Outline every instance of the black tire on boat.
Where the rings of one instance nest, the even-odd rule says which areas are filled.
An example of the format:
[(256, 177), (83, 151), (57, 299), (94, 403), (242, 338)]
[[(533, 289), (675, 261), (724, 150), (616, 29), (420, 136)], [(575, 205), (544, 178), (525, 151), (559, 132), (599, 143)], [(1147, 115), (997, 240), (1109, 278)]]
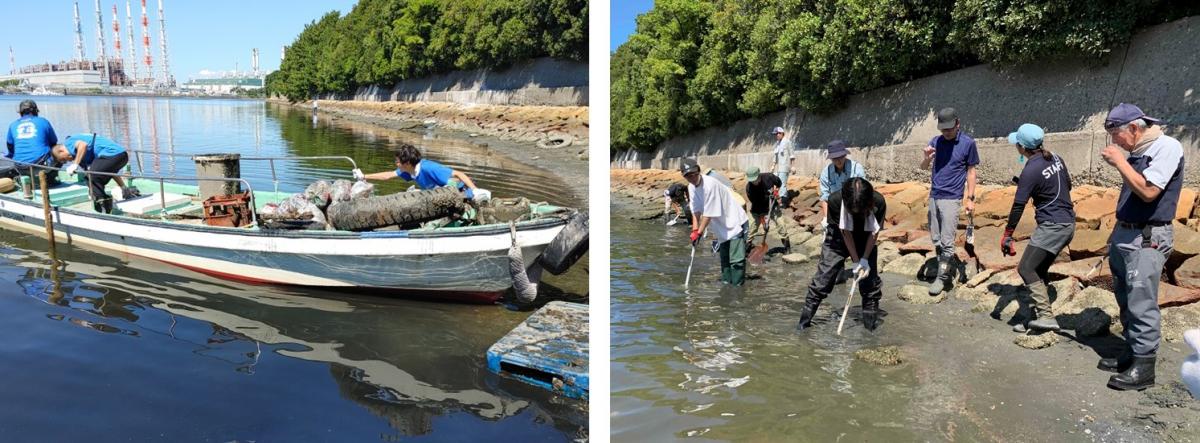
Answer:
[(463, 212), (465, 204), (463, 194), (450, 186), (437, 189), (413, 192), (406, 192), (346, 201), (330, 206), (327, 212), (327, 219), (333, 227), (340, 230), (363, 231), (389, 226), (424, 222)]
[(551, 242), (539, 257), (538, 260), (545, 270), (555, 275), (559, 275), (567, 271), (588, 249), (589, 221), (587, 212), (580, 212), (573, 215), (564, 228)]

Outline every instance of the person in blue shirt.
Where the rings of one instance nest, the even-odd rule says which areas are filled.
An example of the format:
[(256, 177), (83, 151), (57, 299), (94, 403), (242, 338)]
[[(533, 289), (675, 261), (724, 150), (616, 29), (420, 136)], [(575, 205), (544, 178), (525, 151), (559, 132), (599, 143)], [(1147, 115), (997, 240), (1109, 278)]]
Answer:
[[(108, 138), (92, 133), (69, 135), (61, 145), (55, 145), (51, 152), (55, 160), (68, 165), (63, 169), (68, 175), (73, 174), (79, 169), (91, 172), (117, 174), (129, 162), (125, 148)], [(110, 180), (114, 180), (122, 191), (123, 198), (127, 199), (140, 195), (135, 188), (128, 187), (122, 177), (96, 174), (87, 174), (86, 179), (95, 210), (102, 213), (111, 213), (113, 205), (112, 198), (104, 190)]]
[(853, 177), (867, 178), (863, 165), (853, 161), (848, 158), (849, 151), (844, 141), (834, 140), (827, 144), (827, 157), (830, 161), (829, 165), (822, 170), (819, 179), (819, 197), (822, 220), (826, 220), (828, 209), (827, 201), (833, 192), (838, 192), (846, 181)]
[(1039, 331), (1058, 331), (1060, 326), (1055, 319), (1047, 284), (1049, 280), (1048, 270), (1059, 254), (1072, 241), (1075, 231), (1075, 213), (1071, 196), (1071, 176), (1063, 159), (1043, 147), (1044, 130), (1036, 125), (1025, 123), (1008, 136), (1008, 140), (1015, 145), (1024, 166), (1018, 180), (1016, 191), (1006, 227), (1000, 243), (1003, 254), (1013, 256), (1017, 254), (1014, 244), (1013, 234), (1020, 221), (1026, 205), (1032, 199), (1035, 210), (1036, 227), (1018, 265), (1018, 272), (1033, 302), (1032, 316), (1026, 323), (1014, 325), (1014, 332), (1024, 332), (1028, 329)]
[[(7, 135), (7, 150), (6, 157), (20, 163), (46, 165), (51, 163), (50, 149), (59, 142), (57, 136), (49, 121), (39, 116), (37, 104), (32, 100), (22, 100), (18, 107), (19, 119), (11, 123)], [(30, 168), (17, 167), (23, 174), (30, 174)]]
[(473, 199), (476, 187), (472, 180), (464, 173), (450, 168), (432, 160), (422, 158), (421, 152), (414, 145), (403, 143), (395, 154), (395, 164), (398, 168), (394, 171), (385, 171), (362, 176), (362, 178), (373, 180), (389, 180), (397, 177), (407, 181), (414, 181), (420, 189), (425, 190), (451, 185), (464, 192), (465, 198)]
[(928, 289), (929, 295), (936, 295), (942, 292), (951, 281), (950, 263), (955, 254), (955, 239), (959, 216), (960, 203), (970, 214), (974, 209), (976, 178), (976, 167), (980, 162), (977, 147), (973, 138), (961, 131), (957, 112), (952, 108), (944, 108), (937, 113), (938, 127), (942, 134), (933, 138), (925, 149), (921, 169), (932, 169), (929, 208), (929, 222), (930, 236), (937, 252), (938, 260), (937, 276)]

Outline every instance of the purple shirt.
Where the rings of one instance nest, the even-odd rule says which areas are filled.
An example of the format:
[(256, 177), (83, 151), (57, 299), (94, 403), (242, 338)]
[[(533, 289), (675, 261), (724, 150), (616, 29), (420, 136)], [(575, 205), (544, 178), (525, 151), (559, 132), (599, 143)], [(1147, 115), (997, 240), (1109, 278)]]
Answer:
[(932, 179), (930, 195), (934, 199), (945, 199), (962, 200), (964, 193), (968, 167), (978, 165), (980, 161), (976, 144), (973, 138), (960, 131), (955, 140), (947, 140), (941, 135), (934, 137), (928, 144), (936, 149), (932, 165)]

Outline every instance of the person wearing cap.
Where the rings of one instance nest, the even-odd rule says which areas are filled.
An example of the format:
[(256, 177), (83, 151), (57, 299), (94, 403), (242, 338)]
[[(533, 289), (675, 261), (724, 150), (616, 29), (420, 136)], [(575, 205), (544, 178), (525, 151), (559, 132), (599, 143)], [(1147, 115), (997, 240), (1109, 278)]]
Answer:
[(882, 297), (882, 280), (878, 275), (876, 241), (886, 215), (886, 200), (865, 178), (855, 177), (849, 179), (831, 194), (828, 201), (830, 211), (827, 222), (831, 233), (837, 235), (826, 235), (822, 247), (819, 264), (808, 289), (797, 327), (800, 332), (810, 327), (814, 316), (821, 303), (832, 291), (848, 257), (854, 265), (853, 275), (861, 281), (858, 286), (861, 296), (863, 325), (868, 330), (876, 330), (881, 311), (878, 303)]
[[(68, 165), (63, 170), (69, 175), (74, 174), (78, 169), (109, 174), (116, 174), (128, 164), (128, 155), (125, 148), (109, 138), (92, 133), (76, 134), (67, 136), (63, 144), (54, 146), (51, 153), (58, 162)], [(87, 174), (86, 179), (96, 212), (111, 213), (113, 206), (112, 197), (106, 193), (105, 188), (109, 181), (115, 181), (122, 193), (124, 200), (141, 195), (136, 188), (128, 187), (122, 177), (96, 174)]]
[(1154, 385), (1156, 356), (1160, 341), (1161, 320), (1158, 305), (1158, 289), (1163, 267), (1173, 248), (1173, 231), (1172, 224), (1183, 184), (1184, 164), (1183, 149), (1179, 141), (1164, 134), (1156, 119), (1149, 117), (1136, 105), (1121, 103), (1109, 112), (1105, 121), (1105, 128), (1112, 142), (1101, 151), (1102, 158), (1119, 172), (1123, 182), (1116, 208), (1117, 223), (1109, 239), (1108, 254), (1126, 347), (1118, 358), (1101, 359), (1099, 369), (1118, 373), (1109, 378), (1108, 386), (1119, 390), (1144, 389)]
[(921, 164), (922, 169), (932, 169), (929, 205), (929, 222), (930, 236), (938, 256), (937, 276), (928, 289), (929, 295), (936, 295), (942, 292), (951, 281), (950, 264), (955, 254), (955, 242), (960, 206), (965, 206), (968, 213), (973, 212), (976, 182), (976, 167), (980, 162), (975, 139), (960, 131), (960, 124), (956, 111), (952, 108), (944, 108), (937, 113), (938, 127), (942, 134), (934, 137), (924, 151), (924, 158)]
[(727, 186), (708, 176), (701, 175), (699, 166), (693, 161), (685, 159), (681, 166), (680, 171), (689, 184), (688, 191), (692, 207), (693, 216), (697, 223), (693, 225), (690, 239), (694, 246), (706, 230), (710, 227), (719, 244), (718, 249), (721, 267), (721, 282), (741, 286), (745, 280), (746, 236), (748, 219), (745, 210), (734, 198), (735, 192)]
[(688, 191), (686, 185), (678, 183), (671, 183), (664, 191), (664, 217), (669, 217), (670, 212), (673, 208), (676, 216), (667, 223), (673, 225), (675, 220), (682, 218), (691, 221), (690, 203), (688, 200)]
[(787, 181), (794, 162), (794, 146), (792, 141), (786, 138), (784, 128), (776, 126), (771, 133), (776, 137), (777, 143), (773, 150), (773, 154), (772, 169), (774, 173), (782, 182), (782, 194), (786, 195), (787, 187)]
[(845, 143), (840, 140), (834, 140), (827, 144), (827, 158), (830, 162), (828, 166), (821, 172), (819, 180), (819, 197), (822, 220), (826, 219), (828, 212), (828, 200), (831, 193), (841, 189), (842, 184), (847, 180), (854, 177), (866, 178), (865, 169), (862, 165), (849, 159), (848, 156), (849, 152)]
[[(782, 184), (782, 180), (773, 173), (761, 173), (758, 167), (751, 167), (746, 170), (747, 183), (745, 188), (747, 203), (747, 209), (750, 214), (750, 233), (747, 238), (752, 242), (755, 237), (762, 235), (765, 241), (768, 228), (773, 229), (780, 238), (786, 254), (791, 252), (791, 246), (787, 228), (783, 221), (783, 209), (779, 201)], [(768, 216), (771, 220), (767, 226)]]
[[(53, 146), (58, 143), (58, 137), (49, 121), (39, 116), (39, 111), (36, 103), (32, 100), (22, 100), (18, 107), (19, 118), (10, 124), (7, 136), (7, 150), (6, 157), (20, 163), (29, 164), (48, 165), (52, 163), (50, 151)], [(24, 174), (30, 174), (30, 169), (26, 167), (17, 167)]]
[(1048, 270), (1058, 255), (1072, 240), (1075, 232), (1075, 213), (1071, 199), (1071, 178), (1064, 160), (1043, 146), (1044, 131), (1039, 126), (1025, 123), (1007, 137), (1009, 142), (1014, 144), (1019, 154), (1019, 161), (1025, 164), (1017, 181), (1017, 188), (1004, 233), (999, 244), (1004, 254), (1015, 256), (1017, 252), (1014, 246), (1013, 234), (1029, 200), (1033, 201), (1037, 225), (1023, 254), (1017, 268), (1032, 301), (1032, 315), (1026, 323), (1014, 325), (1014, 332), (1024, 332), (1028, 329), (1039, 331), (1057, 331), (1061, 328), (1054, 317), (1048, 289), (1049, 276)]

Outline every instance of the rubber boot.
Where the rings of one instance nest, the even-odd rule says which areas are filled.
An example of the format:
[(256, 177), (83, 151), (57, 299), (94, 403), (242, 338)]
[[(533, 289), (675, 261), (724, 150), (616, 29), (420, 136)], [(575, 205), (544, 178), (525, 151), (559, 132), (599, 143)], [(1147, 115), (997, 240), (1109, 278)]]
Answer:
[(1027, 328), (1035, 331), (1053, 331), (1058, 332), (1061, 328), (1054, 316), (1053, 310), (1050, 306), (1048, 288), (1044, 282), (1039, 281), (1034, 283), (1026, 285), (1036, 306), (1032, 309), (1033, 315), (1029, 322), (1026, 325)]
[(1155, 374), (1155, 357), (1133, 357), (1131, 365), (1126, 370), (1111, 376), (1108, 383), (1108, 387), (1118, 390), (1142, 390), (1150, 387), (1154, 385)]
[(113, 201), (110, 197), (102, 200), (101, 204), (101, 208), (105, 214), (111, 214), (113, 209)]
[(864, 328), (870, 331), (875, 331), (879, 324), (879, 299), (864, 299), (862, 310), (862, 321)]
[(784, 249), (784, 254), (790, 254), (791, 252), (791, 244), (789, 239), (784, 237), (781, 241)]
[(935, 296), (944, 291), (949, 280), (949, 262), (939, 257), (938, 264), (938, 270), (937, 277), (930, 284), (928, 288), (929, 295)]
[(1097, 366), (1098, 369), (1108, 372), (1118, 373), (1123, 372), (1131, 366), (1133, 361), (1132, 353), (1129, 349), (1125, 349), (1118, 357), (1100, 359)]
[(802, 308), (800, 319), (796, 327), (797, 331), (803, 331), (811, 327), (812, 320), (821, 302), (821, 301), (809, 298), (806, 298), (804, 307)]

